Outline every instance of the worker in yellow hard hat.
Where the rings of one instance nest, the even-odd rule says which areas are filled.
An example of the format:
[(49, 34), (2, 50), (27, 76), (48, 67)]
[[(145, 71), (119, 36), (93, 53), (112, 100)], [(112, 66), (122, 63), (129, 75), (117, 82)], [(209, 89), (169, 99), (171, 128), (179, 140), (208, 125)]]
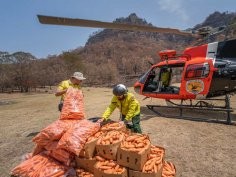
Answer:
[(142, 133), (140, 125), (140, 105), (138, 101), (137, 101), (132, 93), (128, 92), (128, 90), (125, 85), (121, 84), (117, 84), (113, 89), (113, 93), (114, 95), (109, 106), (106, 109), (102, 116), (103, 120), (105, 121), (109, 119), (109, 117), (115, 109), (116, 108), (118, 108), (119, 109), (121, 114), (120, 119), (126, 124), (127, 128), (131, 129), (133, 132), (138, 133)]

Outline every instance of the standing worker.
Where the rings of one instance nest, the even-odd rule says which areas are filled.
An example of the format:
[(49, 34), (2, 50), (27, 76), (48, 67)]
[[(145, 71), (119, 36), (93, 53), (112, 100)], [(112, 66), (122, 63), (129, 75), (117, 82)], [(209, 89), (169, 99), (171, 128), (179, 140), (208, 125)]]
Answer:
[(80, 72), (74, 72), (74, 73), (70, 78), (70, 79), (62, 81), (58, 86), (57, 90), (55, 94), (55, 96), (61, 96), (61, 98), (60, 102), (58, 106), (58, 110), (61, 111), (63, 106), (63, 103), (65, 96), (66, 93), (68, 88), (71, 87), (81, 89), (81, 85), (82, 81), (86, 79), (87, 78), (84, 78), (82, 73)]
[(128, 92), (128, 90), (125, 85), (121, 84), (117, 84), (113, 89), (113, 93), (114, 95), (112, 99), (110, 104), (105, 111), (102, 117), (104, 121), (108, 120), (113, 111), (117, 108), (120, 110), (121, 115), (120, 119), (126, 124), (127, 128), (131, 129), (133, 132), (138, 133), (142, 133), (140, 125), (140, 105), (139, 103), (135, 98), (133, 94)]
[(171, 73), (168, 69), (168, 67), (163, 67), (161, 71), (161, 78), (163, 89), (165, 90), (169, 85), (171, 74)]

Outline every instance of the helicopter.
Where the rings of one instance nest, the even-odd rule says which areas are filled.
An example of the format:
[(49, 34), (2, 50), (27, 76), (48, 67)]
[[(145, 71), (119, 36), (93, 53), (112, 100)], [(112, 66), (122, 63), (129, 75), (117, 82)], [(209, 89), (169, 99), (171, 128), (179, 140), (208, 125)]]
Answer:
[[(161, 61), (152, 65), (148, 71), (144, 74), (135, 82), (134, 87), (135, 92), (148, 98), (161, 98), (172, 104), (171, 106), (155, 105), (146, 105), (149, 109), (162, 116), (167, 116), (162, 114), (154, 108), (162, 107), (167, 108), (180, 108), (180, 115), (175, 117), (183, 117), (183, 109), (198, 109), (210, 111), (223, 111), (227, 113), (227, 124), (232, 124), (231, 113), (233, 110), (230, 106), (230, 94), (236, 93), (236, 39), (235, 39), (218, 42), (213, 42), (186, 48), (183, 52), (179, 54), (174, 50), (164, 50), (157, 53), (160, 57)], [(138, 25), (117, 23), (97, 21), (93, 20), (77, 19), (40, 15), (37, 16), (40, 23), (44, 24), (59, 25), (104, 28), (124, 30), (164, 33), (194, 36), (199, 38), (199, 34), (205, 37), (213, 30), (208, 27), (198, 30), (201, 32), (197, 35), (186, 31), (182, 31), (177, 29)], [(225, 104), (224, 106), (216, 106), (208, 103), (207, 100), (221, 100), (214, 97), (225, 96), (224, 100)], [(180, 100), (180, 103), (176, 103), (171, 100)], [(192, 100), (198, 100), (197, 103), (193, 104)], [(189, 100), (189, 103), (186, 104), (185, 100)], [(218, 31), (222, 32), (225, 28)], [(214, 35), (218, 32), (214, 31)]]
[[(236, 39), (226, 41), (210, 43), (199, 46), (191, 47), (185, 49), (182, 54), (176, 54), (176, 50), (166, 50), (158, 52), (162, 61), (153, 65), (134, 85), (134, 91), (147, 97), (160, 98), (164, 99), (168, 102), (173, 104), (174, 106), (169, 106), (147, 105), (148, 108), (161, 115), (161, 114), (154, 109), (155, 107), (180, 108), (180, 118), (182, 115), (182, 109), (199, 109), (211, 111), (223, 111), (227, 112), (227, 123), (231, 124), (230, 112), (234, 112), (230, 106), (230, 98), (229, 94), (236, 92)], [(225, 106), (215, 106), (207, 102), (207, 100), (215, 100), (211, 98), (220, 96), (225, 96)], [(181, 104), (176, 104), (170, 100), (181, 100)], [(189, 100), (191, 103), (183, 105), (183, 100)], [(192, 104), (192, 100), (199, 100), (196, 104)]]

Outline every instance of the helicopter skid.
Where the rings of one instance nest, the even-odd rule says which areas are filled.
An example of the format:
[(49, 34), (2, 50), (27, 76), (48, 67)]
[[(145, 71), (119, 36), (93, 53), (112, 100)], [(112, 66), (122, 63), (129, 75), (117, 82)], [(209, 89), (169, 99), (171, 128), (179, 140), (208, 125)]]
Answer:
[[(198, 121), (212, 122), (221, 123), (232, 124), (231, 113), (231, 112), (235, 111), (230, 107), (230, 99), (228, 95), (226, 95), (225, 99), (212, 99), (198, 100), (197, 103), (193, 104), (191, 99), (190, 102), (187, 106), (186, 103), (184, 106), (182, 99), (180, 104), (178, 104), (169, 100), (165, 100), (169, 103), (168, 106), (160, 105), (146, 105), (148, 109), (149, 109), (158, 115), (163, 117), (170, 118), (177, 118), (189, 120)], [(208, 112), (226, 112), (227, 116), (226, 122), (225, 120), (211, 119), (207, 118), (193, 117), (193, 115), (190, 111), (189, 113), (191, 114), (187, 116), (183, 114), (184, 110), (195, 110), (203, 112), (205, 111)], [(164, 112), (165, 111), (168, 109), (178, 109), (179, 111), (179, 115), (170, 115), (163, 113), (161, 113), (161, 108)], [(209, 100), (221, 100), (225, 101), (225, 106), (217, 106), (213, 104), (211, 104), (207, 102)], [(159, 110), (157, 109), (160, 108)]]

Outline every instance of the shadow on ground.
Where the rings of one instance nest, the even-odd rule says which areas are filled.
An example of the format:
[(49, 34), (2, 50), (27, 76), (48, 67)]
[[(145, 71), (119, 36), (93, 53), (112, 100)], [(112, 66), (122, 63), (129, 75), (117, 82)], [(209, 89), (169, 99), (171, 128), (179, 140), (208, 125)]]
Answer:
[(36, 136), (39, 132), (33, 132), (29, 133), (26, 137), (32, 137)]
[[(148, 108), (145, 106), (141, 106), (141, 110), (142, 118), (143, 121), (156, 117), (162, 117), (174, 119), (180, 119), (194, 121), (205, 122), (212, 123), (216, 123), (227, 124), (227, 113), (225, 112), (205, 111), (206, 110), (183, 110), (182, 115), (181, 117), (180, 114), (180, 110), (177, 108), (161, 108), (163, 107), (154, 108), (154, 110), (153, 111)], [(231, 123), (232, 125), (236, 125), (236, 113), (235, 111), (230, 114), (231, 118)]]

